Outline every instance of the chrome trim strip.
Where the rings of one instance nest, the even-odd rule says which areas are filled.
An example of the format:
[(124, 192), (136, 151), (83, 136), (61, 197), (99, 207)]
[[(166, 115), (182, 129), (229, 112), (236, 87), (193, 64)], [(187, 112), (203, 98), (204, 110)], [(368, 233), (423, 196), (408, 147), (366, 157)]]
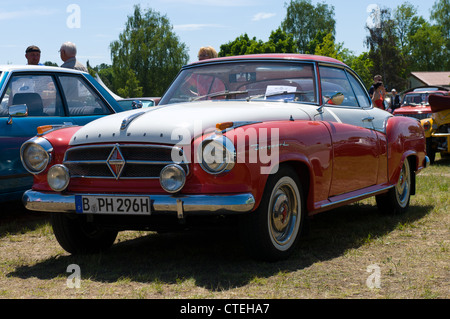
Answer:
[(373, 196), (379, 193), (382, 193), (387, 191), (395, 186), (396, 185), (389, 185), (389, 186), (379, 189), (361, 194), (345, 198), (345, 199), (329, 202), (331, 203), (325, 204), (320, 206), (319, 209), (322, 209), (336, 205), (340, 205), (346, 202), (349, 202), (358, 199), (362, 199), (364, 198)]
[(450, 135), (450, 133), (432, 133), (431, 136), (436, 137), (449, 137)]
[[(255, 199), (251, 193), (246, 193), (242, 194), (218, 195), (149, 195), (152, 203), (152, 212), (175, 213), (179, 216), (181, 207), (183, 213), (198, 214), (233, 214), (250, 212), (255, 207)], [(75, 195), (64, 195), (57, 193), (43, 192), (28, 190), (24, 194), (22, 199), (23, 203), (28, 210), (49, 212), (68, 213), (76, 213), (75, 202)], [(126, 194), (90, 194), (88, 195), (126, 196)]]

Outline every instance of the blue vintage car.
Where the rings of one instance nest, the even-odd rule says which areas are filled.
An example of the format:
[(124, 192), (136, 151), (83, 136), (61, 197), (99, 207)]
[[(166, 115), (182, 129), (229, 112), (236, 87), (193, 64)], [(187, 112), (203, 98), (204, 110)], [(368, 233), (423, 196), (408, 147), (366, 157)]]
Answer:
[(33, 176), (26, 171), (21, 162), (19, 150), (23, 142), (36, 135), (38, 126), (49, 125), (83, 125), (102, 116), (118, 112), (123, 110), (111, 95), (89, 74), (75, 70), (57, 67), (0, 65), (0, 202), (20, 199), (24, 191), (30, 188), (33, 182)]

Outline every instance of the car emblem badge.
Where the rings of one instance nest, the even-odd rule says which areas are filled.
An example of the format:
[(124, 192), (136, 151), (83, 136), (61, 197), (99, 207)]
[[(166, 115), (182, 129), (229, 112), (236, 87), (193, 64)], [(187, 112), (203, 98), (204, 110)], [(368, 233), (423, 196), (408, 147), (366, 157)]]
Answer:
[(116, 144), (109, 155), (107, 160), (107, 164), (113, 175), (116, 179), (116, 181), (120, 177), (126, 162), (123, 157), (118, 144)]
[(129, 116), (122, 121), (120, 129), (121, 131), (126, 129), (130, 123), (138, 117), (146, 113), (144, 112), (140, 112)]

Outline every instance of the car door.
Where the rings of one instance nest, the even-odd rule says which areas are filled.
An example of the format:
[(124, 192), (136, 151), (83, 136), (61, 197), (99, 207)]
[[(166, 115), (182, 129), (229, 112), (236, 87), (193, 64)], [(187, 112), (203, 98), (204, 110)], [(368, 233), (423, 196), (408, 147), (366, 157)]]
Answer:
[(330, 66), (319, 66), (322, 96), (326, 98), (338, 92), (344, 93), (344, 101), (341, 105), (326, 104), (320, 117), (330, 129), (333, 151), (333, 174), (329, 197), (335, 196), (365, 188), (376, 184), (379, 172), (379, 164), (381, 149), (377, 134), (374, 130), (373, 119), (365, 109), (370, 107), (370, 101), (367, 96), (359, 81), (344, 69)]
[[(99, 96), (80, 75), (74, 74), (65, 76), (48, 73), (12, 73), (1, 95), (0, 122), (0, 201), (19, 199), (24, 191), (32, 186), (32, 177), (24, 168), (20, 160), (20, 146), (27, 140), (37, 134), (37, 127), (50, 124), (55, 125), (71, 124), (78, 125), (83, 125), (99, 117), (113, 112)], [(27, 105), (28, 114), (16, 115), (12, 117), (8, 115), (15, 105)]]

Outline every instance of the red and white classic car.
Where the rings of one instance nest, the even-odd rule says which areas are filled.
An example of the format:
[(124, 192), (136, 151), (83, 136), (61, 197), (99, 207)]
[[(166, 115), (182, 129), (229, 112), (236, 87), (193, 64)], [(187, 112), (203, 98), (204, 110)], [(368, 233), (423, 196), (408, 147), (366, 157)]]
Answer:
[(407, 117), (396, 117), (371, 105), (371, 101), (359, 77), (342, 62), (326, 57), (291, 54), (273, 54), (229, 57), (200, 61), (184, 66), (156, 107), (128, 111), (103, 118), (86, 125), (57, 128), (41, 134), (23, 144), (21, 154), (24, 166), (34, 174), (34, 185), (23, 197), (24, 205), (31, 210), (51, 212), (54, 233), (61, 246), (70, 253), (93, 252), (111, 247), (119, 230), (136, 229), (158, 230), (167, 226), (188, 225), (200, 218), (238, 216), (243, 242), (252, 256), (266, 260), (276, 260), (288, 257), (296, 247), (305, 217), (376, 195), (377, 206), (385, 212), (398, 213), (408, 210), (411, 195), (415, 194), (415, 176), (430, 163), (425, 154), (424, 130), (418, 121)]
[(428, 118), (430, 118), (433, 112), (432, 111), (429, 102), (429, 98), (430, 94), (443, 96), (449, 93), (448, 89), (444, 87), (434, 87), (424, 86), (414, 88), (401, 92), (402, 98), (400, 107), (395, 109), (393, 113), (396, 116), (407, 116), (415, 118), (419, 120), (419, 121)]

